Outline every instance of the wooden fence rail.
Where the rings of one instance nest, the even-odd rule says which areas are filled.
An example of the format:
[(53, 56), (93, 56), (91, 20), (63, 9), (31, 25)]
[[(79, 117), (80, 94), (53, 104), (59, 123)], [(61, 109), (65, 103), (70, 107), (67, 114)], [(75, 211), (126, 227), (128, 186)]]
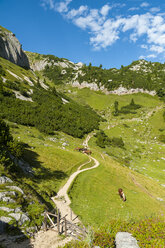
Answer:
[[(44, 215), (44, 229), (46, 230), (49, 228), (53, 228), (54, 231), (58, 232), (59, 236), (60, 235), (64, 233), (66, 237), (67, 236), (71, 236), (75, 238), (76, 239), (83, 239), (87, 235), (87, 231), (85, 228), (81, 228), (81, 227), (71, 222), (66, 219), (67, 215), (61, 217), (60, 212), (58, 209), (56, 214), (55, 211), (49, 212), (45, 212)], [(48, 227), (48, 223), (49, 221), (49, 225)]]

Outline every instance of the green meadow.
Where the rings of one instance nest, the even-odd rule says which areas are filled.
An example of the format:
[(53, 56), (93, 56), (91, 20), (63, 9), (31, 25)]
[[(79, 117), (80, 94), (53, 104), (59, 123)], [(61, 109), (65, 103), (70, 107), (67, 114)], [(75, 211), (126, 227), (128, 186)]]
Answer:
[[(78, 214), (84, 223), (99, 226), (105, 223), (109, 219), (139, 219), (156, 215), (165, 215), (165, 190), (164, 186), (165, 178), (165, 144), (160, 141), (159, 136), (165, 134), (165, 124), (163, 118), (164, 105), (157, 97), (144, 94), (126, 95), (122, 96), (110, 95), (105, 95), (101, 93), (91, 91), (88, 89), (72, 89), (69, 96), (84, 104), (88, 104), (102, 115), (107, 120), (101, 123), (100, 127), (109, 138), (118, 137), (122, 137), (124, 144), (124, 148), (112, 146), (101, 148), (96, 145), (96, 138), (92, 137), (89, 144), (93, 156), (99, 160), (100, 164), (98, 168), (91, 171), (80, 174), (70, 189), (69, 194), (72, 200), (72, 207), (76, 214)], [(140, 104), (141, 108), (137, 110), (135, 114), (120, 114), (117, 116), (113, 116), (114, 106), (114, 101), (118, 101), (120, 108), (129, 104), (133, 97), (135, 104)], [(118, 188), (122, 188), (127, 196), (127, 201), (123, 203), (118, 194)]]
[[(155, 182), (140, 174), (135, 172), (128, 168), (122, 168), (120, 164), (116, 162), (106, 155), (103, 155), (104, 159), (97, 155), (96, 157), (101, 163), (97, 169), (80, 174), (73, 184), (69, 194), (72, 200), (71, 206), (75, 212), (82, 220), (84, 224), (98, 227), (104, 224), (111, 219), (117, 219), (126, 220), (133, 219), (135, 220), (154, 215), (159, 215), (164, 214), (164, 204), (157, 199), (157, 197), (164, 198), (164, 190)], [(123, 202), (120, 198), (118, 194), (118, 187), (123, 189), (126, 195), (127, 201)]]

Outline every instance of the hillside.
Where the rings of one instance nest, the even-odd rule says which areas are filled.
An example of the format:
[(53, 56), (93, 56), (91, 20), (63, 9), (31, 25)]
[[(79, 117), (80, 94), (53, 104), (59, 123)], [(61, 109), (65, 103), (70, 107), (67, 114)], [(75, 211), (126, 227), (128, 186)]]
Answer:
[[(41, 131), (51, 134), (55, 130), (61, 130), (67, 133), (76, 137), (80, 137), (96, 128), (98, 130), (99, 121), (102, 119), (89, 107), (84, 107), (78, 104), (61, 93), (56, 92), (55, 86), (51, 87), (45, 82), (47, 81), (42, 82), (32, 71), (27, 71), (24, 69), (12, 64), (8, 61), (0, 58), (0, 66), (1, 70), (0, 72), (2, 76), (1, 83), (1, 104), (0, 108), (1, 112), (1, 117), (16, 122), (20, 124), (28, 125), (37, 127)], [(89, 117), (87, 122), (87, 116)]]
[(43, 75), (48, 77), (51, 80), (57, 85), (64, 83), (70, 84), (75, 87), (82, 88), (89, 88), (96, 91), (102, 90), (101, 91), (107, 94), (126, 94), (142, 92), (143, 94), (143, 91), (152, 95), (161, 90), (165, 91), (165, 85), (164, 81), (165, 77), (165, 65), (157, 62), (150, 62), (143, 60), (134, 61), (128, 66), (123, 66), (119, 69), (114, 68), (108, 69), (103, 69), (101, 64), (100, 67), (92, 66), (91, 63), (88, 66), (82, 63), (75, 64), (72, 62), (65, 59), (56, 57), (52, 55), (41, 55), (33, 53), (26, 52), (30, 62), (31, 68), (35, 71), (40, 71)]
[[(76, 171), (82, 163), (89, 162), (90, 158), (76, 149), (82, 147), (87, 134), (91, 134), (89, 145), (92, 155), (100, 164), (98, 168), (90, 171), (84, 172), (77, 177), (71, 186), (68, 193), (72, 202), (71, 207), (85, 226), (91, 225), (98, 239), (93, 237), (94, 244), (104, 247), (100, 240), (101, 230), (97, 229), (103, 226), (103, 236), (109, 237), (114, 242), (114, 238), (105, 232), (113, 226), (113, 235), (122, 226), (126, 229), (125, 222), (133, 220), (135, 224), (146, 218), (162, 216), (162, 220), (158, 224), (162, 229), (165, 213), (165, 117), (164, 101), (165, 93), (165, 64), (153, 63), (142, 60), (136, 61), (126, 67), (107, 69), (100, 67), (87, 66), (82, 63), (74, 63), (64, 58), (59, 58), (53, 55), (45, 55), (29, 52), (25, 52), (29, 61), (31, 69), (25, 69), (0, 56), (0, 172), (0, 222), (8, 223), (7, 230), (9, 234), (20, 234), (28, 237), (42, 227), (44, 210), (52, 211), (55, 206), (51, 199), (66, 182), (71, 174)], [(126, 195), (127, 201), (123, 203), (118, 194), (118, 188), (122, 188)], [(161, 236), (154, 241), (157, 247), (162, 247), (164, 240)], [(89, 168), (93, 163), (89, 163), (82, 168)], [(86, 242), (84, 247), (91, 247)], [(74, 247), (72, 243), (66, 247)], [(80, 242), (76, 247), (82, 247)]]

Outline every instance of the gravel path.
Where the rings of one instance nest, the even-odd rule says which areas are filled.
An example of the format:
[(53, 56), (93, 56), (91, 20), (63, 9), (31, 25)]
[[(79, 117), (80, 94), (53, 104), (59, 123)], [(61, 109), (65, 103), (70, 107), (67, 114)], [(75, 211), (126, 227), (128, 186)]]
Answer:
[[(67, 193), (75, 178), (81, 173), (86, 171), (91, 170), (98, 167), (99, 166), (99, 162), (94, 158), (91, 156), (87, 156), (91, 159), (89, 161), (81, 165), (76, 172), (75, 172), (71, 175), (66, 183), (59, 191), (56, 197), (52, 197), (52, 199), (56, 205), (59, 210), (60, 210), (61, 216), (63, 216), (67, 215), (67, 219), (72, 222), (75, 223), (81, 222), (80, 221), (76, 215), (73, 212), (70, 207), (71, 201)], [(88, 143), (93, 134), (89, 134), (83, 143), (83, 146), (88, 147)], [(92, 159), (94, 162), (94, 166), (87, 168), (81, 170), (82, 167), (87, 164), (91, 162)]]
[(89, 168), (86, 168), (81, 170), (81, 167), (88, 163), (86, 163), (80, 166), (77, 171), (72, 174), (66, 183), (59, 191), (56, 197), (53, 197), (52, 199), (56, 205), (59, 210), (60, 210), (61, 216), (63, 216), (67, 215), (67, 218), (68, 220), (73, 222), (74, 223), (80, 222), (78, 218), (73, 212), (70, 207), (71, 201), (67, 194), (68, 190), (76, 177), (81, 173), (86, 171), (91, 170), (98, 167), (99, 166), (99, 162), (94, 158), (90, 156), (90, 161), (93, 160), (94, 162), (94, 166)]
[[(89, 161), (81, 165), (76, 172), (73, 173), (69, 178), (64, 186), (58, 192), (56, 197), (52, 197), (53, 202), (55, 203), (57, 207), (60, 211), (62, 217), (66, 215), (67, 220), (75, 224), (81, 222), (78, 218), (73, 212), (70, 207), (71, 202), (67, 194), (68, 190), (76, 177), (81, 173), (98, 167), (99, 166), (99, 162), (94, 158), (91, 156), (87, 156), (89, 157)], [(63, 246), (74, 238), (68, 237), (64, 239), (61, 239), (61, 238), (57, 233), (52, 230), (45, 231), (47, 232), (42, 231), (38, 232), (35, 236), (35, 240), (31, 240), (31, 244), (32, 244), (34, 248), (55, 248), (59, 246)], [(89, 134), (83, 143), (83, 146), (88, 147), (88, 143), (93, 134)], [(81, 170), (82, 167), (87, 164), (91, 162), (93, 160), (94, 162), (94, 166), (87, 168)]]

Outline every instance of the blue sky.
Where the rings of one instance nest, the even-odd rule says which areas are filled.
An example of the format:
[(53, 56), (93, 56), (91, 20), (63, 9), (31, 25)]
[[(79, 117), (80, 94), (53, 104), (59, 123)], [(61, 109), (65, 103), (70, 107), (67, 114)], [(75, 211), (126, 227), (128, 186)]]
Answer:
[(114, 67), (118, 68), (122, 65), (129, 65), (132, 61), (144, 58), (150, 61), (158, 61), (164, 64), (165, 58), (165, 3), (159, 0), (155, 1), (131, 0), (108, 1), (100, 0), (0, 0), (0, 24), (13, 32), (23, 45), (23, 49), (44, 54), (53, 54), (59, 57), (63, 57), (75, 62), (81, 62), (98, 66), (102, 64), (104, 68), (110, 68)]

